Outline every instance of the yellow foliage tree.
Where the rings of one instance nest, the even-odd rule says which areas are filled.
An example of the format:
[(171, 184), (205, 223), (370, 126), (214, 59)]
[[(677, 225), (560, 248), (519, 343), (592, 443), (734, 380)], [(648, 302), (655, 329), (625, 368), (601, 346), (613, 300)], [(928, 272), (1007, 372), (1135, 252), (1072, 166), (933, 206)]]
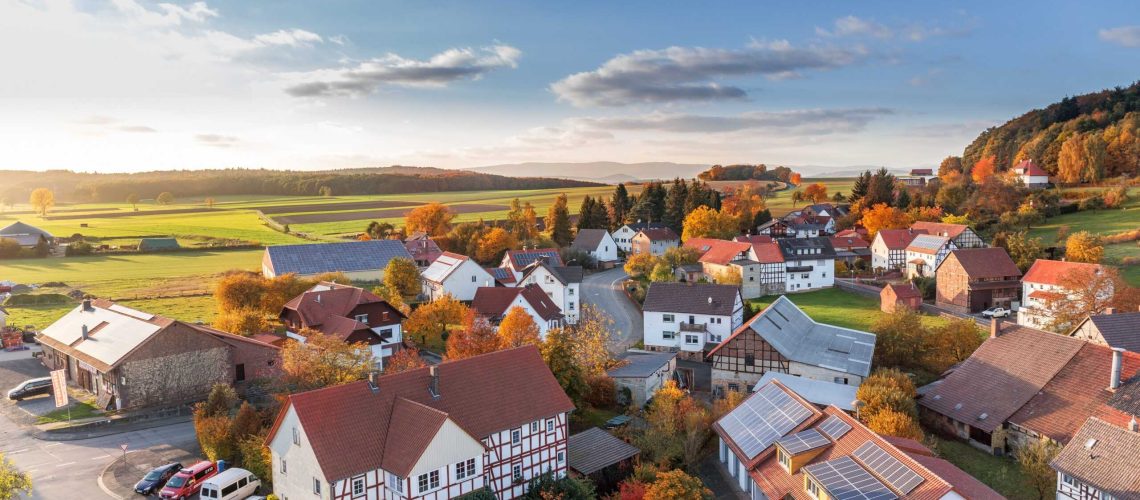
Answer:
[(918, 423), (910, 415), (887, 408), (876, 413), (867, 419), (867, 427), (878, 434), (906, 438), (920, 441), (924, 439), (923, 433)]
[(249, 336), (265, 332), (271, 330), (271, 325), (264, 312), (259, 309), (245, 308), (239, 308), (225, 311), (218, 314), (213, 324), (215, 328), (227, 332), (245, 336)]
[(437, 202), (433, 202), (415, 208), (407, 213), (405, 223), (407, 232), (423, 231), (432, 236), (444, 236), (451, 228), (451, 222), (457, 216), (449, 207)]
[(645, 489), (644, 500), (708, 500), (713, 498), (713, 494), (698, 478), (691, 476), (680, 470), (671, 470), (666, 472), (657, 472), (655, 481)]
[(45, 217), (47, 212), (54, 206), (55, 202), (54, 197), (54, 193), (50, 190), (46, 188), (38, 188), (31, 192), (29, 201), (30, 205), (43, 217)]
[(513, 306), (508, 311), (499, 325), (499, 336), (500, 348), (506, 349), (528, 345), (541, 345), (540, 329), (529, 313), (520, 306)]
[(1094, 263), (1099, 263), (1103, 257), (1104, 249), (1103, 243), (1100, 237), (1089, 233), (1088, 231), (1080, 231), (1069, 236), (1066, 242), (1065, 251), (1065, 255), (1068, 260), (1077, 262)]
[(390, 291), (394, 291), (404, 297), (413, 297), (421, 292), (421, 275), (415, 263), (410, 259), (402, 257), (398, 257), (390, 260), (385, 268), (383, 278), (384, 284)]
[(513, 235), (505, 229), (498, 227), (494, 227), (484, 233), (479, 241), (475, 259), (484, 264), (491, 264), (496, 263), (501, 260), (504, 253), (516, 245), (517, 241)]
[(884, 203), (880, 203), (862, 212), (862, 216), (861, 223), (868, 233), (868, 239), (873, 240), (878, 232), (883, 229), (895, 229), (909, 227), (913, 222), (907, 213), (897, 208), (888, 206)]
[(283, 370), (289, 383), (300, 390), (310, 390), (364, 379), (373, 367), (371, 351), (367, 345), (362, 343), (348, 343), (338, 338), (325, 335), (318, 331), (303, 329), (299, 334), (306, 337), (306, 342), (287, 341), (281, 352)]
[(625, 272), (634, 278), (641, 278), (650, 274), (658, 263), (658, 259), (647, 253), (641, 253), (632, 255), (628, 258), (624, 266)]
[(446, 340), (445, 333), (464, 324), (465, 319), (470, 309), (461, 302), (448, 294), (436, 300), (422, 305), (412, 312), (404, 323), (404, 330), (408, 333), (411, 340), (424, 342), (429, 345), (442, 346)]
[(730, 239), (739, 234), (739, 222), (733, 215), (715, 210), (703, 205), (698, 207), (687, 215), (683, 223), (683, 239), (699, 238), (704, 237), (722, 239)]

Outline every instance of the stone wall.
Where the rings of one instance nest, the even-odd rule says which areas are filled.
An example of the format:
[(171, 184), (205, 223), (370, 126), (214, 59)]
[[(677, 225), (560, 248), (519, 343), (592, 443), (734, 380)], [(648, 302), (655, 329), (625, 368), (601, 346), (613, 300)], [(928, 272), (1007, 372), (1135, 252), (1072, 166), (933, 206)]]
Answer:
[(178, 403), (204, 398), (215, 383), (232, 383), (231, 349), (227, 344), (210, 335), (176, 323), (158, 333), (155, 337), (141, 346), (116, 369), (114, 374), (121, 407), (130, 408)]

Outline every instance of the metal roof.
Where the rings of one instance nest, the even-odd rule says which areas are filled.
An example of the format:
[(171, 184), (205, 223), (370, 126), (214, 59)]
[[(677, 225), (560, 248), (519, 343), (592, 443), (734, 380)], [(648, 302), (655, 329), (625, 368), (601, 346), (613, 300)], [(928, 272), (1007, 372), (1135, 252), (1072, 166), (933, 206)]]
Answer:
[(640, 450), (605, 431), (597, 427), (593, 427), (577, 434), (570, 436), (567, 444), (569, 464), (570, 468), (584, 475), (590, 474), (638, 455)]
[(315, 244), (282, 245), (265, 247), (275, 274), (295, 273), (302, 276), (334, 272), (351, 272), (384, 269), (391, 259), (399, 257), (413, 260), (403, 244), (397, 240), (372, 240)]
[(815, 322), (785, 296), (781, 296), (753, 320), (748, 325), (784, 356), (793, 361), (865, 377), (869, 375), (876, 337), (870, 333)]
[[(56, 341), (111, 367), (115, 366), (122, 358), (156, 334), (170, 322), (160, 323), (155, 316), (116, 304), (105, 307), (92, 303), (89, 309), (85, 310), (83, 305), (78, 306), (42, 331), (43, 336)], [(87, 338), (82, 337), (85, 328), (87, 332)]]
[(662, 352), (655, 352), (635, 350), (629, 350), (618, 355), (617, 359), (628, 363), (611, 369), (606, 372), (612, 378), (642, 378), (651, 376), (664, 366), (668, 364), (676, 357), (678, 353)]
[(793, 375), (769, 371), (764, 374), (756, 385), (758, 387), (764, 386), (773, 380), (777, 380), (813, 404), (824, 406), (835, 406), (845, 411), (854, 412), (853, 402), (857, 399), (856, 395), (859, 385), (848, 385), (806, 378)]

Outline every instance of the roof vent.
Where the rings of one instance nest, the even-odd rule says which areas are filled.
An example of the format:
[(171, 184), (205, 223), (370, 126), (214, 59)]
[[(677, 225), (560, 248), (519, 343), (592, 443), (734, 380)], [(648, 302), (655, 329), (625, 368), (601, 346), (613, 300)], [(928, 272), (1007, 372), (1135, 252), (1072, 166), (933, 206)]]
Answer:
[(320, 294), (316, 294), (316, 296), (315, 300), (317, 303), (321, 303), (321, 296)]
[(937, 394), (933, 396), (934, 401), (935, 400), (940, 400), (942, 396), (939, 394)]
[(1130, 431), (1135, 432), (1140, 432), (1140, 424), (1137, 420), (1135, 416), (1134, 416), (1129, 423), (1128, 427)]
[(85, 340), (89, 339), (89, 331), (88, 327), (86, 324), (82, 325), (81, 334), (83, 340)]
[(988, 418), (988, 413), (982, 413), (978, 416), (978, 420), (984, 420)]
[(370, 390), (374, 393), (378, 393), (379, 391), (378, 378), (379, 380), (379, 373), (376, 371), (370, 371), (368, 374), (368, 385)]
[(959, 410), (961, 409), (963, 405), (960, 403), (959, 403), (954, 406), (954, 410)]
[(438, 366), (433, 365), (429, 367), (430, 382), (429, 385), (429, 392), (434, 400), (440, 398), (439, 381)]
[(1091, 451), (1093, 448), (1097, 443), (1097, 439), (1093, 438), (1089, 438), (1086, 442), (1084, 446), (1085, 449)]
[(713, 299), (710, 295), (708, 298), (708, 304), (711, 306), (713, 303)]

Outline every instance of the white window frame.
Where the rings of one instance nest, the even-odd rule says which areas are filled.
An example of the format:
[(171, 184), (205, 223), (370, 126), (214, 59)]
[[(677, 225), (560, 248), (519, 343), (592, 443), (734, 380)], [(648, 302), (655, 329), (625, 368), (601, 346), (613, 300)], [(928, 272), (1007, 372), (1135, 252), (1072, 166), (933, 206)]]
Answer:
[(546, 420), (546, 431), (549, 432), (553, 432), (555, 427), (555, 419), (551, 418)]
[(353, 497), (360, 497), (365, 495), (366, 485), (365, 476), (359, 476), (351, 479), (351, 492)]
[(475, 459), (472, 458), (467, 460), (459, 462), (455, 464), (455, 476), (457, 480), (463, 480), (476, 476), (476, 468)]
[(530, 431), (533, 435), (533, 433), (537, 433), (539, 431), (540, 423), (539, 421), (535, 421), (530, 423)]
[(300, 434), (299, 430), (295, 425), (292, 429), (293, 437), (293, 444), (299, 446), (300, 444)]
[(565, 452), (563, 451), (558, 451), (557, 456), (557, 463), (562, 464), (565, 462)]
[(322, 493), (322, 486), (321, 482), (319, 478), (313, 477), (313, 494), (320, 496)]
[(521, 429), (516, 429), (511, 431), (511, 444), (517, 444), (521, 443)]
[(354, 318), (356, 321), (367, 324), (368, 322), (368, 314), (356, 314)]
[(515, 481), (519, 481), (523, 479), (522, 464), (516, 464), (512, 466), (512, 479)]
[(404, 491), (404, 487), (403, 478), (391, 473), (387, 473), (387, 481), (390, 489), (397, 492), (402, 494)]
[[(417, 477), (417, 487), (420, 494), (436, 490), (440, 488), (440, 475), (438, 470), (434, 470), (429, 472), (422, 474)], [(422, 486), (426, 480), (427, 486), (426, 490)]]
[(699, 335), (691, 334), (686, 334), (684, 340), (685, 344), (690, 345), (696, 345), (700, 343), (700, 339)]
[(665, 323), (674, 323), (675, 321), (675, 315), (671, 314), (663, 314), (662, 317), (662, 321)]
[(287, 461), (283, 456), (280, 460), (280, 473), (286, 476), (287, 472)]

